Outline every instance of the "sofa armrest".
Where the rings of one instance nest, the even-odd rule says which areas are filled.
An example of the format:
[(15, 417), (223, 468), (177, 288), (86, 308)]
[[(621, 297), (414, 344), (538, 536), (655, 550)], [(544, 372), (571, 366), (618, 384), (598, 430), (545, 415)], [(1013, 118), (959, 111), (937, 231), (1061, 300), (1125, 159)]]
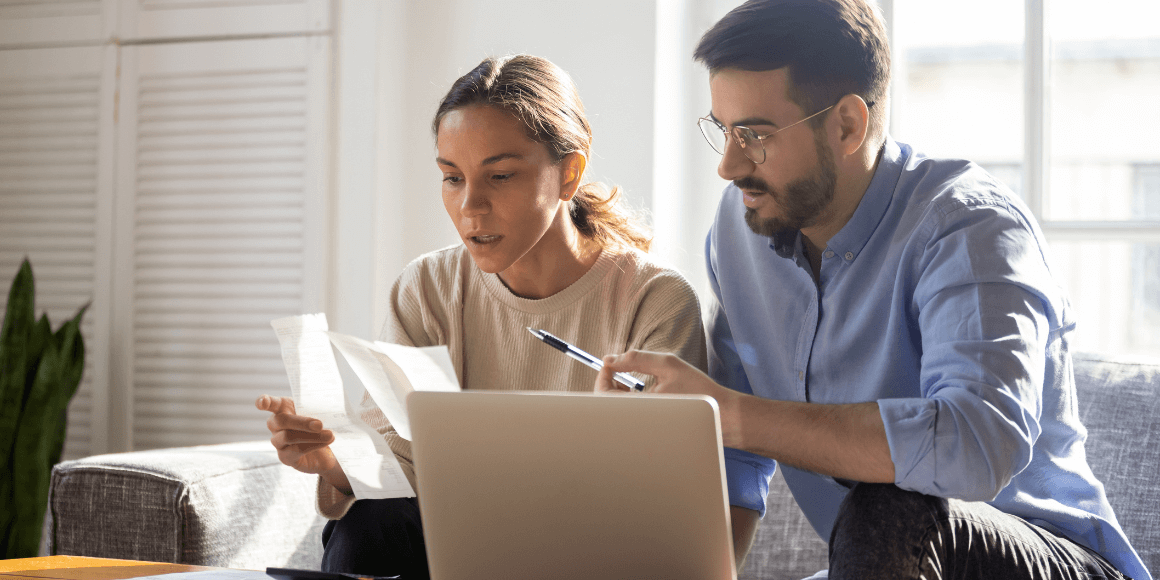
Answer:
[(272, 565), (317, 570), (322, 556), (321, 529), (325, 522), (315, 509), (316, 478), (282, 465), (268, 441), (262, 441), (102, 455), (64, 462), (54, 467), (49, 492), (49, 522), (46, 529), (48, 553), (164, 562), (260, 570)]

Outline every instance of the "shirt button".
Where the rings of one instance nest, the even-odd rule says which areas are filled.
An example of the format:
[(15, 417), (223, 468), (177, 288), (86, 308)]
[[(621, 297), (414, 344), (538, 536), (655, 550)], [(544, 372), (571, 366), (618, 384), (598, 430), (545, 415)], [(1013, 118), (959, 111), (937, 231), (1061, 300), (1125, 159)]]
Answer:
[(836, 254), (831, 250), (827, 250), (823, 253), (824, 258), (831, 258)]
[(844, 256), (845, 260), (848, 261), (852, 261), (854, 258), (854, 254), (851, 252), (846, 252)]
[(799, 371), (799, 381), (803, 379), (804, 377), (804, 371)]

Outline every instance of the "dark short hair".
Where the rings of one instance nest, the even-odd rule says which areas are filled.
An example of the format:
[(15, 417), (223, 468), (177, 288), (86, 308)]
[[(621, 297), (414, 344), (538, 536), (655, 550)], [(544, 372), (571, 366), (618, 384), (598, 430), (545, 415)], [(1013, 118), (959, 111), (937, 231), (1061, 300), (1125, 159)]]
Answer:
[(728, 13), (703, 35), (694, 53), (695, 60), (707, 66), (711, 73), (726, 69), (762, 71), (786, 68), (791, 85), (787, 97), (809, 114), (834, 104), (845, 94), (857, 94), (870, 104), (883, 103), (887, 95), (890, 73), (890, 51), (884, 24), (867, 0), (749, 0)]

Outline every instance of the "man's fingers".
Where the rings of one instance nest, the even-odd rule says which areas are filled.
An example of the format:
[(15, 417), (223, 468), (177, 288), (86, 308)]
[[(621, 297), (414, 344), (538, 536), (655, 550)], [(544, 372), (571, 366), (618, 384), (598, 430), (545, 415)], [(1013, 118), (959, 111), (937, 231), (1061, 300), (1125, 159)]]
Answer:
[(629, 391), (629, 388), (617, 382), (613, 378), (613, 371), (606, 366), (599, 371), (594, 388), (594, 392), (606, 392)]
[(636, 372), (659, 377), (664, 374), (665, 369), (669, 366), (674, 355), (647, 351), (631, 350), (622, 354), (605, 356), (603, 360), (604, 368), (614, 372)]

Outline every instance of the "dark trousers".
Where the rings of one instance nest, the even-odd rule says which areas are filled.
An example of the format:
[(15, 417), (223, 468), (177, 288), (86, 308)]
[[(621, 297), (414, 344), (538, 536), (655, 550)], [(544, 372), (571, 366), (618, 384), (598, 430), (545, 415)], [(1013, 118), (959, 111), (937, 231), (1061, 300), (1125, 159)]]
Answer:
[(1052, 580), (1125, 579), (1114, 567), (1093, 551), (983, 503), (944, 499), (902, 490), (893, 484), (856, 484), (841, 506), (830, 538), (829, 575), (830, 580), (918, 579), (933, 580), (983, 579), (994, 580), (1019, 579)]
[(322, 536), (324, 551), (321, 569), (326, 572), (351, 573), (372, 576), (401, 576), (402, 580), (427, 580), (429, 575), (418, 502), (416, 498), (396, 498), (390, 499), (356, 501), (342, 519), (329, 521), (324, 528)]

